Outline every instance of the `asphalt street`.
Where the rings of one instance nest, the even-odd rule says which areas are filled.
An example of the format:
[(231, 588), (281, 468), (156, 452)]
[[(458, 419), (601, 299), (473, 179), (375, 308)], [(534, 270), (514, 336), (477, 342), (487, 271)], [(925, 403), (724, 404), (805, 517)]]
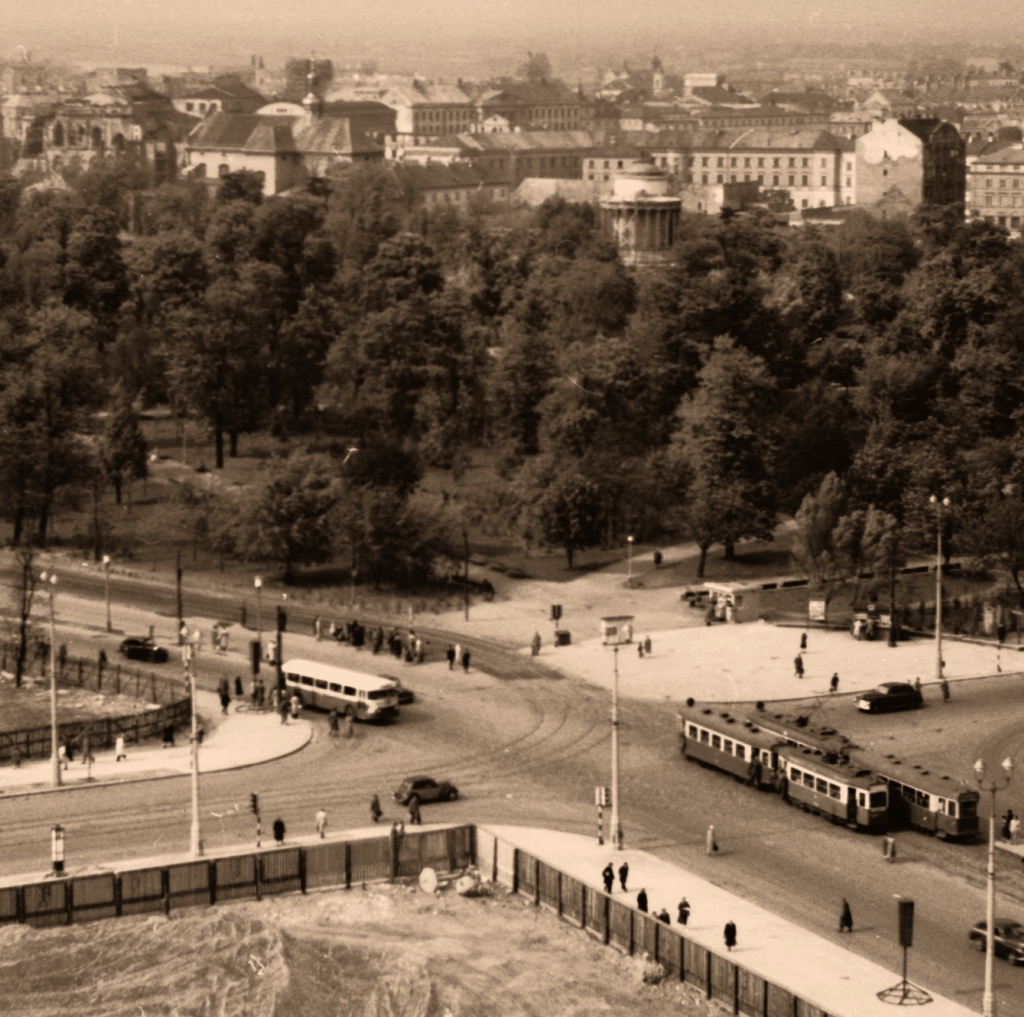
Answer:
[[(454, 780), (460, 791), (460, 801), (424, 807), (425, 819), (543, 826), (596, 835), (593, 788), (610, 780), (607, 694), (570, 679), (553, 678), (535, 662), (489, 643), (471, 641), (474, 668), (426, 678), (412, 666), (403, 678), (418, 696), (392, 727), (357, 726), (352, 740), (328, 738), (325, 716), (314, 714), (315, 739), (303, 752), (268, 764), (202, 777), (202, 823), (207, 845), (252, 843), (255, 820), (246, 810), (250, 791), (260, 792), (265, 824), (280, 815), (291, 832), (311, 833), (316, 809), (326, 807), (334, 829), (366, 824), (370, 794), (379, 793), (387, 822), (402, 815), (389, 794), (402, 778), (417, 771)], [(879, 839), (836, 827), (681, 758), (675, 742), (673, 707), (625, 700), (621, 708), (622, 813), (627, 842), (678, 864), (823, 936), (838, 938), (838, 914), (843, 896), (851, 902), (856, 930), (842, 944), (898, 972), (903, 957), (897, 944), (896, 895), (911, 896), (917, 901), (915, 943), (910, 953), (910, 978), (980, 1010), (984, 958), (967, 944), (967, 931), (984, 913), (984, 846), (945, 844), (916, 833), (902, 834), (897, 864), (883, 862)], [(188, 848), (190, 783), (183, 777), (138, 784), (93, 787), (0, 802), (0, 872), (46, 871), (50, 828), (58, 820), (66, 826), (69, 866)], [(121, 579), (111, 584), (114, 596), (174, 617), (174, 590)], [(1024, 1017), (1024, 971), (996, 960), (996, 993), (1003, 1016)], [(1024, 870), (999, 856), (999, 910), (1024, 919)], [(187, 614), (238, 618), (237, 604), (208, 595), (188, 595)], [(206, 654), (200, 673), (200, 683), (209, 688), (237, 664)], [(66, 588), (102, 597), (102, 577), (74, 576)], [(991, 740), (1020, 756), (1022, 740), (1012, 731), (992, 731)], [(713, 821), (723, 850), (711, 859), (703, 851), (705, 830)], [(289, 609), (289, 627), (304, 623), (303, 612)]]

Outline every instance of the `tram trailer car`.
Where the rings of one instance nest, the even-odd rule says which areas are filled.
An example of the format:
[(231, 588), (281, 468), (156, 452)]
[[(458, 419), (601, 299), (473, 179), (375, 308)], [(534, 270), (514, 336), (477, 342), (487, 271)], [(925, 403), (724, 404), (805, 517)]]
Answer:
[(973, 841), (979, 834), (978, 803), (980, 799), (979, 791), (962, 786), (949, 776), (936, 774), (917, 765), (910, 765), (897, 760), (882, 759), (872, 767), (889, 786), (889, 818), (895, 823), (911, 826), (942, 839)]
[(800, 805), (804, 810), (829, 817), (832, 822), (873, 833), (884, 833), (888, 825), (888, 788), (885, 782), (868, 768), (861, 767), (856, 761), (796, 745), (779, 745), (777, 751), (780, 771), (779, 790), (784, 800), (791, 804)]
[(677, 730), (681, 754), (685, 757), (729, 773), (741, 780), (762, 789), (775, 789), (778, 760), (774, 749), (779, 740), (776, 736), (763, 732), (753, 720), (733, 716), (729, 712), (686, 706), (677, 715)]

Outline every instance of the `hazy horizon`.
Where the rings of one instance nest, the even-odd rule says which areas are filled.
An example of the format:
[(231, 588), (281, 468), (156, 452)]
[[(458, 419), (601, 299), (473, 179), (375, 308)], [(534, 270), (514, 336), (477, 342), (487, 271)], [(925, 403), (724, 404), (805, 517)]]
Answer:
[(426, 73), (472, 73), (484, 64), (500, 74), (522, 63), (528, 50), (548, 52), (557, 74), (569, 77), (584, 64), (621, 59), (624, 53), (658, 52), (666, 62), (693, 66), (712, 50), (792, 46), (796, 48), (877, 45), (893, 48), (916, 45), (943, 44), (999, 52), (1022, 20), (1013, 0), (986, 0), (969, 8), (955, 0), (863, 0), (855, 6), (838, 0), (727, 0), (726, 4), (697, 0), (684, 6), (669, 0), (648, 0), (629, 8), (619, 0), (572, 0), (556, 5), (536, 0), (384, 0), (371, 5), (323, 0), (223, 0), (214, 7), (185, 0), (37, 0), (6, 11), (0, 31), (0, 58), (9, 59), (21, 45), (37, 60), (87, 61), (128, 66), (151, 64), (239, 64), (260, 53), (270, 65), (312, 52), (343, 62), (374, 58), (383, 69), (418, 69)]

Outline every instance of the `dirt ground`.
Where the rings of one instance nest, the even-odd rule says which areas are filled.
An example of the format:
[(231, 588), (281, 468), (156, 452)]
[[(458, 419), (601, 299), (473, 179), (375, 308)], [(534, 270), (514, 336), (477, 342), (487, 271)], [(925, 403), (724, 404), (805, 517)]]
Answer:
[(186, 1017), (217, 1014), (228, 1017), (513, 1017), (545, 1013), (569, 1017), (586, 1014), (707, 1017), (713, 1010), (695, 989), (670, 978), (655, 986), (643, 983), (644, 962), (602, 946), (578, 929), (494, 886), (489, 897), (462, 898), (450, 890), (429, 897), (413, 886), (375, 884), (366, 887), (182, 911), (165, 916), (113, 919), (64, 929), (0, 928), (0, 997), (5, 1015), (33, 1017)]

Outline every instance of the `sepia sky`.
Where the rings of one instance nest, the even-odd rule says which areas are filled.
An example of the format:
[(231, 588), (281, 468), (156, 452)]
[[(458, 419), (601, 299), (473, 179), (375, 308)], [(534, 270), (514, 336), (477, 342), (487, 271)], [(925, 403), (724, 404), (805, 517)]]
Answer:
[(652, 39), (664, 57), (723, 41), (812, 42), (894, 42), (971, 37), (987, 41), (1017, 37), (1024, 23), (1017, 0), (857, 0), (542, 0), (212, 0), (3, 0), (0, 58), (8, 58), (20, 43), (39, 57), (66, 57), (102, 61), (224, 62), (257, 51), (275, 59), (316, 50), (325, 55), (371, 53), (384, 65), (392, 53), (406, 60), (444, 50), (448, 53), (505, 43), (510, 49), (541, 48), (548, 52), (591, 46), (621, 52)]

